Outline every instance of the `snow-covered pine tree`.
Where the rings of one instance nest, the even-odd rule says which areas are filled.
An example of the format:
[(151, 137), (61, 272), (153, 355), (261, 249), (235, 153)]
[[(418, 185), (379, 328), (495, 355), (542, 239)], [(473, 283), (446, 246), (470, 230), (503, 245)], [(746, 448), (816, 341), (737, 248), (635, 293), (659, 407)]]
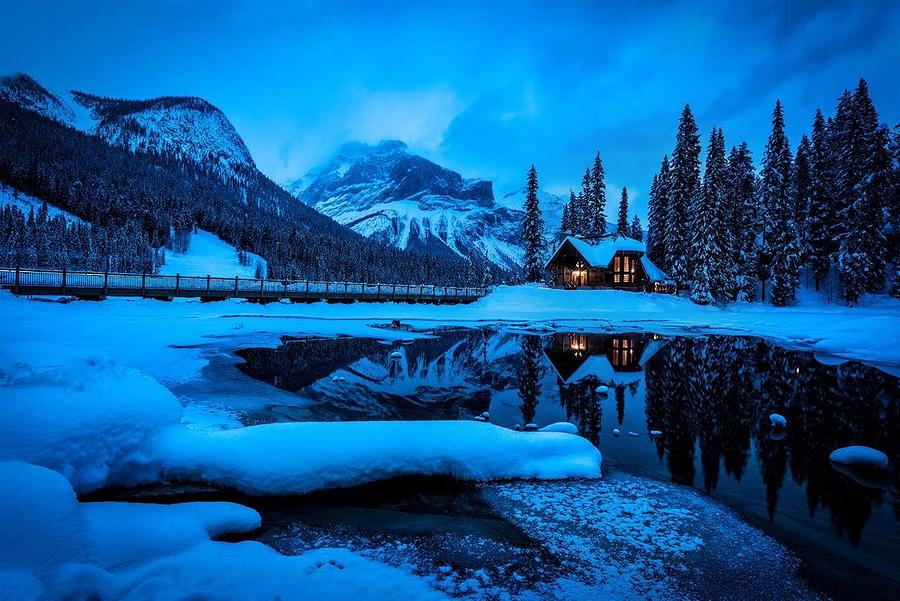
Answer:
[(734, 295), (736, 299), (749, 302), (756, 299), (758, 280), (758, 263), (757, 228), (758, 218), (757, 183), (750, 149), (746, 142), (742, 142), (738, 147), (732, 147), (728, 161), (726, 212), (727, 226), (733, 236), (732, 260), (735, 270), (735, 288)]
[(628, 204), (628, 194), (627, 187), (623, 187), (621, 194), (618, 211), (618, 216), (616, 229), (617, 233), (628, 236), (630, 232), (628, 218), (628, 213), (629, 209)]
[(668, 155), (663, 158), (659, 173), (655, 176), (651, 186), (648, 204), (648, 229), (647, 254), (651, 261), (665, 269), (669, 269), (666, 260), (666, 216), (668, 208), (668, 194), (670, 174)]
[(606, 215), (605, 211), (606, 205), (605, 173), (599, 151), (597, 151), (591, 171), (590, 177), (591, 197), (591, 217), (590, 230), (597, 235), (604, 235), (606, 232)]
[(584, 215), (586, 214), (585, 199), (583, 193), (581, 191), (577, 192), (571, 209), (572, 233), (577, 236), (585, 234), (584, 225)]
[(591, 177), (590, 168), (586, 168), (582, 181), (582, 189), (579, 198), (581, 208), (580, 211), (580, 233), (587, 235), (594, 235), (597, 233), (594, 229), (595, 217), (594, 213), (595, 207)]
[(884, 287), (886, 243), (883, 231), (883, 207), (892, 195), (893, 166), (888, 147), (888, 132), (879, 125), (877, 112), (869, 96), (866, 80), (861, 80), (852, 98), (851, 132), (845, 135), (853, 144), (843, 158), (847, 161), (843, 168), (842, 192), (846, 203), (840, 216), (846, 229), (840, 240), (838, 255), (838, 267), (841, 280), (840, 295), (850, 305), (856, 304), (865, 291), (879, 291)]
[(792, 171), (792, 187), (795, 221), (801, 253), (801, 264), (806, 262), (809, 252), (809, 245), (806, 225), (808, 218), (812, 188), (812, 150), (809, 138), (803, 134), (794, 159)]
[(720, 130), (714, 128), (711, 133), (701, 191), (693, 208), (692, 212), (690, 256), (692, 265), (691, 299), (700, 304), (709, 304), (724, 300), (732, 291), (729, 255), (730, 243), (726, 240), (731, 234), (725, 226), (724, 217), (726, 182), (726, 164), (724, 136)]
[(538, 176), (533, 164), (528, 172), (527, 181), (525, 207), (525, 215), (522, 228), (522, 242), (525, 250), (524, 269), (526, 281), (531, 282), (540, 282), (543, 278), (543, 271), (541, 261), (542, 239), (544, 225), (538, 198)]
[(632, 220), (630, 230), (630, 237), (634, 239), (639, 241), (643, 241), (643, 236), (642, 225), (639, 216), (635, 213)]
[(570, 197), (568, 202), (564, 204), (562, 214), (560, 229), (560, 234), (559, 238), (560, 242), (565, 239), (565, 237), (573, 233), (574, 229), (573, 224), (573, 212), (577, 203), (577, 200), (574, 191), (570, 191)]
[(810, 163), (811, 180), (806, 214), (805, 233), (807, 260), (815, 282), (815, 289), (819, 290), (821, 285), (827, 278), (835, 249), (834, 234), (837, 228), (836, 206), (833, 200), (833, 184), (830, 179), (835, 169), (830, 163), (826, 124), (821, 110), (817, 109), (813, 124)]
[(888, 240), (888, 254), (893, 264), (893, 274), (890, 289), (891, 297), (900, 298), (900, 124), (896, 124), (894, 128), (890, 147), (894, 165), (892, 195), (888, 204), (888, 218), (891, 225)]
[(688, 249), (690, 242), (688, 227), (688, 211), (699, 193), (700, 175), (700, 142), (698, 128), (689, 105), (685, 105), (680, 118), (675, 148), (672, 159), (668, 209), (665, 220), (666, 256), (665, 264), (669, 270), (669, 274), (679, 287), (684, 287), (689, 279)]
[(784, 306), (790, 303), (795, 297), (799, 277), (800, 251), (797, 237), (791, 181), (792, 161), (790, 146), (786, 136), (782, 104), (777, 100), (772, 121), (773, 128), (767, 142), (762, 164), (763, 245), (770, 259), (769, 273), (772, 283), (771, 297), (773, 305)]

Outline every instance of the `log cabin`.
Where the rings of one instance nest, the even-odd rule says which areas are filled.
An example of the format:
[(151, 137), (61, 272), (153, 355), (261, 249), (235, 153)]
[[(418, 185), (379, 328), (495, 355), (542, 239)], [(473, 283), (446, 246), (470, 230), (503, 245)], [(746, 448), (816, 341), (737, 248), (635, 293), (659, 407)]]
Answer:
[(607, 288), (636, 291), (675, 293), (675, 286), (665, 273), (646, 256), (646, 246), (641, 242), (618, 233), (595, 238), (568, 236), (562, 241), (545, 266), (551, 275), (551, 286), (564, 289)]

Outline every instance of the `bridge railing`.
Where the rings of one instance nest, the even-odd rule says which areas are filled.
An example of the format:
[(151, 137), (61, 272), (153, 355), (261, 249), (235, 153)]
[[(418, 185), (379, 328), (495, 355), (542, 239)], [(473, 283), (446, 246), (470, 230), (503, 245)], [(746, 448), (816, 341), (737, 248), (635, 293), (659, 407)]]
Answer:
[(473, 300), (486, 294), (485, 287), (463, 287), (417, 284), (390, 284), (286, 279), (278, 280), (186, 275), (171, 275), (9, 268), (0, 268), (0, 286), (23, 294), (86, 294), (105, 295), (111, 292), (120, 296), (171, 296), (263, 298), (301, 298), (403, 300), (418, 299)]

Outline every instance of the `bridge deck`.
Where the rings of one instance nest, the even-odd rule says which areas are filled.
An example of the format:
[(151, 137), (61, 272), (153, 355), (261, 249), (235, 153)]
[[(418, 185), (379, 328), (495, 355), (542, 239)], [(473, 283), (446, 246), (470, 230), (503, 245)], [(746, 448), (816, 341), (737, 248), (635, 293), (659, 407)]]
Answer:
[(218, 300), (237, 298), (258, 301), (272, 301), (287, 299), (296, 302), (313, 302), (317, 301), (344, 302), (360, 301), (385, 302), (469, 303), (487, 294), (485, 288), (395, 284), (374, 284), (301, 280), (269, 280), (199, 276), (132, 274), (51, 270), (0, 268), (0, 287), (21, 295), (42, 295), (102, 298), (115, 296), (166, 299), (182, 297)]

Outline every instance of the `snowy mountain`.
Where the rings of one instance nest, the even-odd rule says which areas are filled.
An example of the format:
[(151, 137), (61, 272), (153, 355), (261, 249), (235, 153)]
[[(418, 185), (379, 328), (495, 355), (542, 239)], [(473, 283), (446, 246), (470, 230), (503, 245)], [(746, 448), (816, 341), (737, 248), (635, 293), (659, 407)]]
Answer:
[(332, 159), (300, 180), (288, 184), (284, 187), (309, 205), (366, 236), (387, 242), (401, 249), (420, 249), (432, 252), (485, 258), (504, 268), (514, 268), (522, 262), (522, 250), (519, 244), (519, 226), (524, 215), (522, 211), (495, 203), (491, 182), (477, 179), (465, 179), (459, 174), (409, 152), (405, 144), (398, 141), (384, 141), (375, 146), (359, 143), (345, 144)]
[(90, 110), (95, 122), (92, 132), (111, 144), (136, 152), (172, 153), (180, 157), (213, 167), (228, 175), (241, 175), (255, 170), (255, 164), (245, 143), (222, 111), (204, 99), (193, 97), (163, 97), (145, 100), (125, 100), (106, 98), (75, 91), (71, 93), (76, 102)]
[(0, 99), (7, 100), (65, 125), (75, 126), (76, 116), (72, 108), (61, 99), (49, 91), (28, 75), (22, 73), (0, 78)]

